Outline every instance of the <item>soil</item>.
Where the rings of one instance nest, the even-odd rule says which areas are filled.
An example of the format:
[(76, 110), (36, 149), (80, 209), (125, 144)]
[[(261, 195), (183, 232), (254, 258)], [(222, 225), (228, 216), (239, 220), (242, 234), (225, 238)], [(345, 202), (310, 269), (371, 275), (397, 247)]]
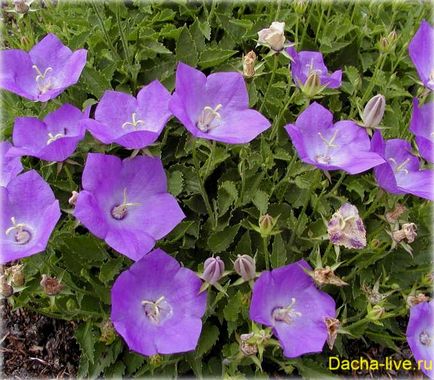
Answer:
[(79, 348), (74, 336), (75, 323), (71, 321), (66, 321), (49, 318), (31, 311), (22, 309), (13, 310), (6, 300), (1, 300), (0, 311), (3, 321), (3, 326), (0, 339), (1, 343), (0, 351), (3, 357), (1, 371), (4, 378), (59, 378), (76, 377), (80, 353)]

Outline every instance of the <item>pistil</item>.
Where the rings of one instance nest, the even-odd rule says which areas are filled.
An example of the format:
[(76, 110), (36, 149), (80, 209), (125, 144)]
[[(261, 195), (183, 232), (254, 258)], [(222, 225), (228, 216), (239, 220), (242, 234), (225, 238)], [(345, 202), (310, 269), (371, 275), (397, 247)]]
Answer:
[(64, 134), (60, 133), (58, 133), (54, 135), (52, 133), (48, 133), (49, 139), (47, 141), (46, 145), (48, 145), (60, 138), (65, 136)]
[(296, 298), (291, 298), (291, 302), (288, 306), (284, 307), (279, 307), (275, 308), (272, 312), (272, 316), (273, 320), (280, 322), (283, 322), (289, 325), (293, 323), (295, 319), (299, 318), (302, 314), (301, 313), (294, 310), (293, 311), (293, 306), (294, 306), (296, 302)]
[(14, 239), (17, 244), (22, 245), (26, 244), (31, 240), (32, 236), (30, 231), (26, 224), (22, 223), (16, 223), (16, 221), (15, 217), (11, 217), (11, 219), (12, 227), (9, 227), (5, 232), (6, 235), (8, 235), (12, 232), (15, 231), (14, 235)]
[(137, 203), (127, 202), (127, 195), (126, 193), (127, 189), (125, 188), (123, 192), (123, 201), (121, 204), (117, 205), (112, 208), (111, 213), (112, 217), (117, 220), (121, 220), (125, 218), (127, 216), (128, 212), (128, 207), (135, 206), (139, 206), (140, 204), (141, 203)]
[(197, 123), (197, 127), (203, 132), (207, 132), (212, 129), (218, 126), (221, 120), (221, 116), (219, 112), (218, 111), (222, 108), (222, 104), (218, 104), (215, 108), (213, 108), (209, 106), (205, 106), (201, 114)]
[(41, 93), (44, 93), (48, 91), (51, 87), (51, 82), (49, 78), (46, 78), (47, 74), (52, 71), (52, 67), (47, 67), (42, 74), (41, 70), (40, 70), (37, 65), (32, 65), (32, 68), (36, 71), (37, 75), (36, 74), (35, 80), (39, 89)]
[(144, 300), (141, 302), (146, 316), (153, 324), (159, 324), (172, 316), (172, 308), (163, 295), (156, 300), (157, 301)]
[(140, 126), (138, 125), (144, 125), (145, 123), (142, 119), (136, 120), (136, 113), (132, 113), (131, 117), (132, 121), (130, 122), (126, 122), (122, 124), (122, 128), (124, 129), (130, 126), (131, 126), (136, 129)]
[(389, 158), (389, 162), (390, 160), (394, 165), (394, 170), (396, 173), (403, 172), (407, 175), (409, 173), (407, 169), (406, 170), (406, 166), (410, 160), (410, 158), (405, 159), (402, 163), (398, 165), (397, 161), (393, 158)]

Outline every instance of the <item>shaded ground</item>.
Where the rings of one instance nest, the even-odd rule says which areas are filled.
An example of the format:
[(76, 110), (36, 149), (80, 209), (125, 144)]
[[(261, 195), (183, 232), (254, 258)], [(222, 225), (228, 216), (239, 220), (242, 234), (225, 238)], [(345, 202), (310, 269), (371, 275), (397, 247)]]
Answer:
[(0, 306), (0, 311), (3, 321), (3, 325), (1, 337), (2, 345), (0, 349), (3, 357), (3, 364), (2, 373), (4, 377), (19, 378), (46, 377), (51, 378), (75, 377), (79, 359), (79, 347), (74, 338), (75, 323), (49, 318), (27, 310), (21, 309), (13, 311), (6, 301), (2, 300)]

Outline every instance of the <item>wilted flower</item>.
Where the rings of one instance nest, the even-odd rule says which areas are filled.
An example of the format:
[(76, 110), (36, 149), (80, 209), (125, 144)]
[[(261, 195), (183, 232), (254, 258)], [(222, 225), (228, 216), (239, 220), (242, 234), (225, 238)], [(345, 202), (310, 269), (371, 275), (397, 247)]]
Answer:
[(328, 284), (337, 286), (341, 286), (348, 285), (348, 284), (336, 275), (332, 269), (328, 266), (324, 267), (326, 268), (316, 268), (313, 272), (309, 273), (315, 282), (318, 286), (323, 286)]
[(395, 241), (398, 242), (405, 240), (409, 243), (413, 242), (417, 236), (417, 228), (415, 224), (413, 223), (406, 223), (404, 224), (403, 224), (401, 229), (394, 231), (393, 230), (392, 236)]
[(238, 255), (237, 258), (234, 263), (234, 268), (236, 272), (237, 273), (246, 281), (248, 281), (252, 279), (256, 276), (256, 272), (255, 259), (248, 255)]
[(434, 29), (427, 21), (423, 20), (416, 33), (410, 43), (408, 49), (410, 57), (414, 65), (421, 80), (425, 86), (434, 91), (434, 53), (433, 49), (434, 45)]
[(325, 108), (314, 101), (310, 106), (305, 109), (298, 117), (295, 124), (289, 124), (284, 127), (289, 135), (302, 161), (324, 170), (336, 170), (341, 169), (351, 174), (355, 174), (363, 172), (371, 168), (384, 163), (384, 159), (377, 154), (370, 151), (370, 140), (365, 130), (351, 121), (339, 121), (333, 125), (333, 115)]
[(202, 328), (201, 318), (205, 312), (206, 306), (206, 293), (199, 293), (202, 282), (194, 272), (180, 265), (177, 261), (160, 249), (156, 249), (135, 263), (117, 278), (112, 288), (112, 302), (111, 319), (117, 332), (124, 338), (130, 349), (143, 355), (169, 354), (195, 350)]
[(388, 223), (396, 223), (399, 219), (399, 218), (403, 213), (407, 211), (407, 208), (403, 205), (398, 203), (392, 211), (386, 213), (385, 216), (386, 219)]
[(153, 248), (156, 241), (170, 232), (185, 216), (174, 197), (167, 192), (167, 179), (160, 159), (141, 156), (123, 160), (115, 156), (93, 153), (89, 153), (87, 159), (82, 178), (83, 190), (79, 193), (74, 214), (93, 234), (102, 239), (114, 249), (134, 260), (138, 260)]
[(32, 170), (18, 176), (10, 181), (6, 187), (0, 187), (1, 195), (2, 224), (1, 253), (1, 257), (0, 261), (2, 264), (38, 253), (44, 251), (50, 236), (60, 216), (59, 202), (55, 198), (53, 192), (49, 186), (36, 171)]
[(18, 49), (5, 50), (0, 52), (0, 60), (2, 63), (2, 74), (0, 78), (0, 87), (21, 96), (31, 100), (45, 102), (56, 97), (68, 87), (77, 83), (81, 73), (86, 63), (87, 50), (81, 49), (73, 52), (67, 47), (53, 34), (49, 34), (34, 46), (28, 53)]
[(86, 120), (84, 124), (94, 137), (105, 144), (115, 143), (130, 149), (141, 149), (155, 142), (160, 134), (171, 115), (168, 106), (171, 97), (169, 91), (157, 80), (155, 80), (140, 90), (136, 98), (126, 93), (115, 91), (106, 91), (97, 106), (95, 112), (95, 120), (91, 119)]
[(327, 343), (331, 351), (333, 349), (337, 336), (340, 325), (340, 321), (338, 319), (334, 318), (326, 317), (325, 322), (327, 329), (328, 334), (327, 339)]
[(420, 303), (410, 308), (410, 316), (406, 333), (407, 341), (414, 356), (416, 362), (421, 362), (422, 364), (420, 368), (429, 378), (434, 378), (433, 356), (434, 344), (434, 303), (432, 301)]
[(27, 1), (23, 0), (14, 0), (14, 8), (17, 13), (23, 14), (27, 13), (30, 7)]
[(277, 52), (281, 51), (285, 46), (285, 36), (284, 34), (285, 22), (278, 22), (274, 21), (269, 28), (263, 29), (258, 32), (258, 45), (264, 45)]
[(21, 161), (19, 157), (9, 157), (8, 154), (9, 151), (12, 146), (9, 142), (5, 141), (1, 141), (0, 144), (0, 186), (5, 186), (23, 170), (23, 165), (22, 167)]
[(8, 283), (6, 278), (4, 275), (0, 275), (0, 295), (6, 298), (7, 298), (13, 295), (14, 291), (12, 286)]
[(386, 312), (385, 308), (382, 306), (378, 304), (371, 306), (369, 303), (368, 306), (367, 318), (372, 321), (377, 321), (381, 319), (385, 316)]
[(342, 70), (338, 70), (329, 75), (328, 70), (324, 63), (323, 57), (320, 52), (310, 51), (304, 51), (298, 52), (293, 48), (291, 47), (286, 50), (288, 54), (293, 60), (291, 67), (292, 77), (295, 84), (303, 90), (307, 96), (312, 97), (316, 95), (326, 87), (331, 88), (337, 88), (341, 86), (342, 76)]
[(306, 353), (321, 352), (328, 335), (327, 327), (325, 323), (325, 317), (336, 318), (335, 301), (327, 294), (317, 289), (311, 277), (304, 270), (313, 270), (303, 259), (295, 263), (271, 271), (264, 271), (254, 285), (250, 310), (250, 319), (257, 322), (273, 328), (273, 332), (278, 338), (283, 348), (285, 357), (294, 358)]
[(418, 293), (417, 295), (413, 294), (410, 294), (407, 298), (407, 305), (411, 307), (423, 302), (426, 302), (430, 300), (430, 297), (429, 297), (422, 293)]
[(343, 246), (347, 248), (360, 249), (366, 247), (366, 231), (362, 220), (359, 215), (357, 208), (349, 203), (345, 203), (334, 213), (327, 226), (328, 234), (330, 240), (334, 245)]
[(68, 199), (68, 203), (72, 206), (75, 206), (78, 198), (79, 193), (76, 191), (72, 191), (71, 197)]
[(257, 56), (256, 55), (254, 51), (253, 50), (246, 54), (243, 58), (243, 74), (246, 78), (250, 78), (254, 76), (255, 74), (255, 64)]
[(45, 294), (49, 296), (54, 296), (60, 293), (64, 288), (64, 286), (57, 278), (48, 276), (45, 274), (42, 275), (42, 281), (41, 279), (40, 284)]
[(176, 76), (176, 89), (170, 102), (170, 110), (194, 136), (206, 139), (232, 144), (248, 143), (261, 133), (270, 127), (270, 123), (262, 114), (249, 108), (248, 94), (243, 76), (236, 72), (226, 72), (214, 73), (206, 77), (202, 72), (180, 62), (177, 67)]
[(225, 268), (224, 262), (221, 260), (219, 256), (215, 257), (211, 257), (205, 260), (204, 265), (204, 271), (202, 275), (202, 278), (207, 282), (213, 285), (217, 283), (222, 276), (224, 272)]
[(13, 133), (13, 140), (14, 146), (8, 151), (7, 155), (12, 157), (17, 156), (32, 156), (43, 160), (60, 162), (66, 160), (75, 150), (79, 142), (84, 138), (85, 132), (85, 128), (80, 122), (88, 116), (90, 107), (83, 113), (77, 108), (68, 104), (64, 104), (55, 111), (48, 114), (42, 121), (34, 117), (22, 117), (16, 118)]
[(394, 194), (404, 194), (408, 193), (434, 201), (434, 195), (433, 191), (434, 185), (434, 171), (427, 169), (419, 169), (419, 160), (415, 156), (411, 154), (411, 146), (409, 142), (401, 139), (396, 139), (384, 140), (380, 132), (376, 131), (371, 142), (372, 150), (380, 155), (385, 159), (385, 163), (374, 168), (374, 172), (376, 180), (379, 186), (388, 192)]
[(258, 349), (256, 343), (252, 342), (249, 341), (254, 339), (254, 333), (250, 333), (248, 334), (242, 334), (240, 337), (241, 342), (240, 343), (240, 351), (246, 356), (250, 356), (255, 355), (258, 353)]
[(434, 164), (434, 133), (433, 129), (434, 121), (434, 102), (429, 102), (419, 107), (419, 102), (417, 98), (413, 98), (413, 110), (409, 129), (415, 136), (416, 143), (420, 154), (424, 159)]
[(17, 287), (23, 286), (25, 282), (25, 279), (23, 270), (23, 266), (22, 264), (18, 264), (9, 268), (9, 272), (12, 278), (12, 284)]
[(361, 116), (363, 122), (362, 124), (365, 128), (374, 129), (378, 126), (383, 118), (386, 103), (385, 102), (385, 98), (382, 94), (378, 94), (371, 98), (366, 105), (363, 112)]

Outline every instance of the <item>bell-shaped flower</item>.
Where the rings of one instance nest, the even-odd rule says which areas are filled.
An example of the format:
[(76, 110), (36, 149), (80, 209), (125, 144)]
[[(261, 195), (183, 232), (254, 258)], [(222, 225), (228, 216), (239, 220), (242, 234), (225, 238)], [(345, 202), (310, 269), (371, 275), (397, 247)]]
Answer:
[(284, 49), (285, 45), (285, 40), (286, 40), (284, 32), (285, 22), (280, 22), (274, 21), (276, 22), (272, 22), (271, 27), (263, 29), (258, 32), (258, 45), (263, 45), (268, 47), (274, 51), (278, 52)]
[(336, 317), (335, 303), (332, 297), (317, 288), (312, 278), (305, 272), (313, 270), (305, 260), (300, 261), (269, 271), (263, 271), (254, 285), (250, 309), (250, 319), (254, 321), (273, 328), (273, 333), (277, 336), (284, 351), (284, 355), (289, 358), (294, 358), (307, 353), (321, 352), (328, 336), (328, 331), (326, 319)]
[(417, 305), (410, 307), (410, 315), (406, 333), (407, 341), (415, 360), (419, 365), (420, 370), (427, 376), (432, 379), (434, 379), (434, 369), (433, 365), (434, 357), (434, 302), (432, 301), (415, 304)]
[(396, 139), (384, 140), (380, 132), (376, 131), (371, 142), (373, 151), (381, 155), (386, 162), (374, 168), (374, 172), (376, 180), (379, 186), (388, 192), (394, 194), (405, 194), (409, 193), (425, 199), (434, 200), (434, 171), (429, 169), (420, 169), (420, 164), (418, 158), (411, 153), (412, 148), (409, 142), (401, 139)]
[(66, 89), (77, 82), (86, 63), (87, 50), (81, 49), (73, 52), (67, 47), (53, 34), (48, 34), (28, 52), (16, 49), (0, 51), (0, 60), (2, 63), (2, 69), (0, 73), (0, 88), (4, 89), (31, 100), (45, 102), (56, 97)]
[(338, 246), (343, 246), (347, 248), (360, 249), (366, 247), (366, 230), (362, 220), (359, 215), (358, 210), (355, 206), (349, 203), (345, 203), (334, 213), (327, 226), (328, 234), (331, 243)]
[[(320, 52), (312, 51), (305, 51), (297, 52), (293, 47), (289, 47), (287, 50), (288, 55), (292, 58), (291, 69), (292, 77), (295, 84), (303, 90), (308, 90), (312, 97), (326, 87), (331, 88), (338, 88), (341, 86), (342, 76), (342, 70), (337, 70), (330, 74), (324, 63), (323, 57)], [(312, 87), (315, 82), (319, 85), (315, 94)]]
[(427, 21), (423, 20), (420, 25), (416, 33), (412, 39), (408, 47), (409, 55), (423, 84), (429, 89), (434, 90), (434, 29)]
[(420, 154), (423, 158), (429, 162), (434, 163), (434, 132), (433, 128), (434, 122), (434, 101), (428, 102), (419, 107), (419, 102), (417, 98), (413, 98), (413, 110), (409, 129), (415, 136), (416, 143)]
[(13, 134), (13, 142), (14, 146), (9, 150), (8, 155), (12, 157), (19, 156), (32, 156), (43, 160), (59, 162), (63, 161), (73, 154), (78, 144), (84, 137), (86, 131), (82, 121), (89, 116), (90, 107), (84, 112), (69, 104), (65, 104), (53, 112), (49, 113), (42, 121), (34, 117), (20, 117), (15, 119)]
[(1, 230), (0, 263), (2, 264), (38, 253), (44, 251), (50, 236), (61, 215), (58, 200), (55, 199), (53, 192), (49, 186), (36, 171), (31, 170), (16, 177), (9, 182), (6, 187), (0, 187), (1, 197)]
[(119, 275), (114, 284), (111, 291), (112, 299), (111, 320), (116, 330), (124, 339), (130, 349), (142, 355), (169, 354), (191, 351), (196, 348), (202, 327), (201, 319), (206, 309), (206, 292), (200, 293), (201, 281), (197, 275), (189, 269), (181, 266), (176, 260), (160, 249), (156, 249), (133, 264), (130, 268)]
[(174, 197), (167, 192), (167, 180), (161, 160), (157, 158), (139, 156), (122, 160), (115, 156), (93, 153), (89, 152), (82, 177), (82, 184), (83, 190), (79, 193), (76, 203), (74, 214), (76, 218), (96, 236), (104, 240), (112, 248), (134, 260), (140, 259), (154, 247), (155, 241), (163, 237), (171, 231), (185, 216)]
[(270, 123), (262, 114), (249, 108), (248, 94), (243, 76), (236, 72), (225, 72), (213, 73), (207, 77), (202, 72), (182, 63), (178, 63), (176, 75), (176, 89), (170, 102), (170, 110), (194, 136), (206, 139), (232, 144), (239, 144), (248, 143), (261, 133), (270, 127)]
[(370, 151), (370, 141), (365, 129), (356, 125), (354, 122), (346, 120), (333, 124), (333, 117), (332, 113), (318, 103), (314, 102), (301, 113), (298, 117), (295, 124), (290, 124), (285, 127), (302, 161), (324, 170), (336, 170), (341, 169), (351, 174), (355, 174), (363, 172), (371, 168), (384, 163), (384, 159), (378, 154)]
[(21, 161), (19, 157), (9, 157), (8, 153), (12, 146), (8, 141), (1, 141), (0, 144), (0, 186), (5, 186), (23, 170), (23, 165), (22, 167)]
[(95, 120), (89, 119), (83, 123), (86, 127), (95, 138), (106, 144), (116, 143), (128, 149), (141, 149), (155, 142), (171, 115), (168, 106), (171, 96), (167, 89), (159, 81), (155, 80), (141, 89), (136, 97), (122, 92), (114, 91), (106, 91), (96, 107), (95, 116)]

